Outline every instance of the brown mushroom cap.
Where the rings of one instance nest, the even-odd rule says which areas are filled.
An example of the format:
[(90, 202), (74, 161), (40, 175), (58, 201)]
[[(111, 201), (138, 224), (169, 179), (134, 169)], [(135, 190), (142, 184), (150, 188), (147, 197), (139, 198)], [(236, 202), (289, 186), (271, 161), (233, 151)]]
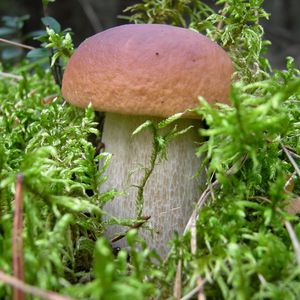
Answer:
[(231, 77), (233, 70), (231, 61), (226, 52), (219, 46), (201, 34), (190, 30), (168, 25), (152, 24), (143, 24), (141, 25), (126, 25), (115, 27), (97, 34), (84, 41), (75, 52), (69, 61), (64, 74), (62, 88), (62, 93), (65, 99), (77, 106), (85, 107), (91, 102), (94, 109), (102, 111), (133, 115), (143, 115), (165, 117), (198, 105), (198, 96), (202, 96), (211, 103), (217, 101), (228, 102), (228, 97)]

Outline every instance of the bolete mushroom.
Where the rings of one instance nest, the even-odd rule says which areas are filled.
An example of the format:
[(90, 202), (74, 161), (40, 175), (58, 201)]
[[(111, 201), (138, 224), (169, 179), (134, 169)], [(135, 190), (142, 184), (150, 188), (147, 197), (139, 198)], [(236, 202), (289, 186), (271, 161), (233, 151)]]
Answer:
[[(199, 105), (197, 96), (202, 96), (209, 102), (220, 101), (227, 102), (231, 78), (233, 70), (231, 60), (223, 49), (203, 35), (191, 30), (167, 25), (151, 24), (143, 25), (124, 25), (101, 32), (85, 40), (77, 49), (67, 65), (63, 79), (62, 92), (65, 99), (77, 106), (84, 107), (91, 103), (94, 109), (106, 112), (102, 138), (107, 152), (114, 154), (111, 163), (106, 173), (108, 180), (101, 188), (103, 191), (111, 188), (126, 191), (126, 195), (121, 196), (105, 205), (105, 209), (112, 215), (123, 218), (135, 217), (136, 186), (140, 181), (143, 171), (140, 167), (149, 165), (152, 146), (151, 133), (146, 130), (133, 137), (132, 132), (146, 120), (150, 118), (158, 120)], [(204, 175), (193, 179), (201, 160), (194, 154), (200, 138), (197, 131), (201, 123), (193, 113), (187, 113), (184, 119), (177, 121), (178, 127), (183, 128), (193, 124), (194, 128), (170, 143), (167, 149), (167, 159), (156, 166), (144, 189), (143, 216), (151, 216), (148, 222), (157, 233), (142, 232), (148, 241), (163, 257), (168, 249), (168, 241), (175, 231), (182, 232), (200, 193), (200, 187), (205, 181)], [(111, 236), (121, 230), (113, 227), (107, 233)]]

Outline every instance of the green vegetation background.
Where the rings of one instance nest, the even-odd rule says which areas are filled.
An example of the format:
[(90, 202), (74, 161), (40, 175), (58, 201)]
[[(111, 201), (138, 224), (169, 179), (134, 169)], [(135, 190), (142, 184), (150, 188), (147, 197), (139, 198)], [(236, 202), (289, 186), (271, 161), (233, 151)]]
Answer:
[[(300, 276), (299, 253), (295, 251), (300, 235), (299, 215), (287, 213), (289, 202), (299, 200), (300, 107), (300, 72), (294, 66), (293, 59), (288, 57), (286, 71), (274, 70), (264, 56), (269, 42), (263, 40), (263, 29), (258, 21), (269, 17), (261, 7), (263, 0), (219, 0), (217, 13), (199, 0), (184, 0), (170, 1), (146, 0), (126, 10), (129, 21), (165, 23), (191, 28), (206, 34), (226, 49), (232, 58), (236, 70), (231, 91), (232, 106), (221, 105), (218, 109), (210, 107), (202, 98), (197, 111), (207, 122), (208, 128), (200, 131), (208, 139), (198, 150), (198, 155), (205, 153), (207, 160), (209, 197), (197, 214), (197, 245), (195, 253), (190, 250), (190, 233), (184, 237), (174, 236), (171, 252), (167, 260), (161, 261), (138, 236), (135, 230), (128, 232), (129, 254), (122, 250), (115, 256), (108, 242), (102, 236), (106, 223), (101, 221), (103, 204), (118, 195), (116, 190), (100, 194), (98, 188), (105, 179), (103, 172), (111, 156), (106, 153), (98, 154), (95, 147), (90, 141), (99, 136), (94, 113), (90, 108), (83, 110), (72, 107), (61, 98), (59, 86), (60, 70), (73, 51), (71, 36), (68, 31), (62, 31), (58, 23), (49, 17), (43, 20), (47, 30), (39, 37), (43, 48), (29, 52), (28, 57), (4, 72), (17, 75), (1, 77), (0, 86), (0, 270), (12, 275), (12, 227), (16, 173), (24, 174), (24, 242), (25, 280), (28, 284), (82, 299), (174, 299), (175, 274), (181, 264), (182, 296), (193, 290), (200, 278), (205, 283), (203, 291), (207, 299), (300, 299)], [(9, 286), (0, 282), (0, 299), (11, 299), (12, 292)], [(120, 222), (129, 227), (135, 220), (117, 220), (112, 218), (109, 223)], [(104, 162), (102, 170), (97, 170), (100, 159)], [(292, 242), (289, 226), (296, 235)], [(43, 1), (44, 7), (54, 1)], [(51, 67), (46, 67), (49, 55)], [(54, 69), (56, 81), (51, 76)]]

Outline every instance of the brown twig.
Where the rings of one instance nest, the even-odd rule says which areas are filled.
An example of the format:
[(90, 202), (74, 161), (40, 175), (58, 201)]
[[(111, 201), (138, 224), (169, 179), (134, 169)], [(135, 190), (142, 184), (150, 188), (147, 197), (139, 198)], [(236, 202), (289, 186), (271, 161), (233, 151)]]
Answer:
[[(13, 225), (12, 240), (12, 245), (13, 267), (13, 273), (15, 277), (21, 281), (24, 281), (24, 274), (23, 251), (23, 236), (22, 238), (23, 230), (23, 201), (22, 197), (23, 179), (23, 175), (18, 173), (16, 180), (15, 205), (15, 209)], [(13, 291), (13, 300), (24, 300), (25, 296), (22, 290), (14, 288)]]
[(22, 48), (30, 50), (32, 50), (36, 48), (34, 47), (20, 43), (12, 41), (6, 39), (0, 38), (0, 42), (1, 42), (11, 45)]
[(8, 275), (1, 271), (0, 272), (0, 281), (1, 281), (21, 291), (34, 296), (42, 298), (44, 300), (72, 300), (72, 298), (65, 296), (60, 295), (56, 293), (40, 289), (30, 285), (26, 284), (20, 280), (12, 276)]

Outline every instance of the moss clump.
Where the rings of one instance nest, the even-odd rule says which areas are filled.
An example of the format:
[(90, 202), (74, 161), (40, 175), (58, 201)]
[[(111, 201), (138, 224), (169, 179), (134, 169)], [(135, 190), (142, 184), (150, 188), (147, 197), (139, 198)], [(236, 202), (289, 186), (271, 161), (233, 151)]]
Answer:
[[(182, 282), (182, 289), (177, 288), (177, 294), (185, 295), (194, 289), (201, 278), (205, 283), (203, 291), (207, 299), (300, 299), (299, 267), (294, 246), (300, 237), (299, 215), (286, 213), (289, 201), (299, 199), (300, 106), (300, 72), (295, 67), (292, 58), (288, 58), (286, 71), (273, 70), (264, 56), (268, 42), (263, 40), (263, 30), (258, 20), (268, 16), (261, 7), (262, 0), (245, 1), (241, 0), (217, 1), (218, 13), (198, 0), (170, 1), (146, 0), (126, 10), (132, 13), (130, 20), (138, 22), (162, 22), (193, 28), (206, 34), (221, 44), (230, 54), (235, 64), (236, 73), (231, 93), (232, 106), (220, 105), (217, 109), (209, 106), (203, 98), (197, 112), (206, 120), (208, 127), (199, 132), (208, 139), (198, 150), (199, 155), (205, 153), (209, 177), (206, 201), (198, 213), (196, 231), (183, 237), (175, 236), (171, 243), (172, 249), (167, 260), (163, 263), (139, 237), (135, 229), (127, 234), (130, 250), (112, 251), (111, 245), (101, 236), (107, 223), (122, 222), (129, 226), (134, 222), (130, 220), (112, 220), (106, 223), (101, 221), (103, 204), (118, 194), (114, 190), (101, 195), (97, 188), (105, 179), (102, 173), (111, 158), (107, 153), (97, 154), (89, 138), (99, 136), (92, 109), (81, 110), (64, 103), (49, 70), (42, 69), (35, 63), (25, 61), (6, 71), (22, 76), (18, 79), (4, 77), (0, 83), (0, 270), (12, 274), (11, 236), (16, 173), (22, 172), (24, 176), (24, 242), (25, 280), (29, 284), (82, 299), (172, 299), (176, 270)], [(52, 33), (52, 37), (44, 37), (44, 45), (57, 53), (52, 64), (62, 62), (64, 33)], [(0, 282), (0, 299), (11, 298), (11, 288)], [(98, 160), (103, 160), (103, 170), (98, 170)], [(189, 249), (191, 240), (195, 243), (193, 250)], [(291, 227), (295, 234), (292, 244)], [(162, 154), (168, 148), (163, 143)]]

